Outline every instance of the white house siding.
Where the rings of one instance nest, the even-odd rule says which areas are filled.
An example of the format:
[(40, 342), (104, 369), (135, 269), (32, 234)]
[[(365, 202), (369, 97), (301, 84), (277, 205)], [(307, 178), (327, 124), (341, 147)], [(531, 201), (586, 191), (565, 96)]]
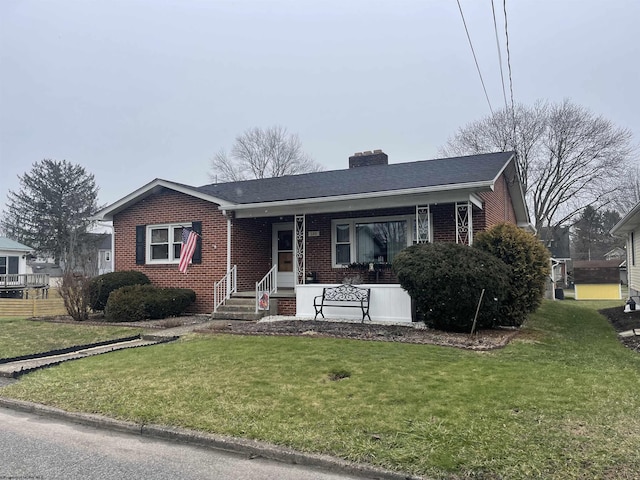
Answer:
[[(640, 250), (639, 246), (640, 238), (640, 230), (635, 230), (627, 236), (627, 269), (628, 273), (630, 294), (635, 296), (640, 295)], [(633, 234), (633, 243), (631, 240)]]
[[(26, 251), (21, 251), (0, 250), (0, 257), (5, 257), (8, 259), (8, 257), (18, 257), (18, 270), (17, 274), (22, 274), (31, 273), (27, 271)], [(8, 265), (8, 260), (7, 261), (7, 267)]]

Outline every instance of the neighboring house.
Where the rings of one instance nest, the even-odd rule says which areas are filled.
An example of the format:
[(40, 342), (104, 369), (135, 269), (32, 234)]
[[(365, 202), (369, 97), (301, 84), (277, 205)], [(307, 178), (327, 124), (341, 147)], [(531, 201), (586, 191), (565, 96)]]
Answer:
[(27, 258), (31, 255), (33, 248), (24, 245), (5, 237), (0, 237), (0, 275), (16, 275), (29, 273), (27, 270)]
[(47, 275), (49, 279), (49, 286), (53, 288), (60, 288), (62, 284), (63, 271), (61, 267), (55, 264), (52, 260), (48, 260), (43, 258), (39, 258), (29, 264), (33, 274)]
[[(477, 233), (501, 222), (511, 222), (532, 231), (513, 153), (507, 152), (394, 164), (389, 164), (386, 153), (377, 150), (356, 154), (349, 158), (349, 169), (209, 185), (195, 187), (160, 179), (154, 180), (99, 212), (95, 219), (113, 221), (115, 271), (136, 269), (143, 272), (157, 285), (190, 288), (197, 293), (195, 311), (208, 314), (214, 310), (214, 285), (229, 272), (234, 278), (222, 285), (237, 285), (237, 291), (256, 291), (256, 285), (271, 269), (281, 297), (278, 306), (280, 314), (296, 314), (296, 297), (309, 279), (319, 285), (340, 283), (354, 265), (363, 267), (367, 282), (380, 281), (379, 272), (385, 270), (382, 279), (385, 283), (396, 283), (387, 266), (402, 248), (417, 243), (444, 241), (470, 245)], [(186, 275), (178, 272), (182, 230), (190, 227), (201, 236)]]
[(640, 203), (637, 203), (611, 230), (612, 235), (626, 239), (626, 261), (627, 277), (629, 288), (629, 296), (633, 298), (637, 303), (640, 298), (640, 250), (638, 247), (638, 242), (640, 238)]
[(557, 291), (568, 286), (568, 272), (571, 261), (570, 246), (570, 234), (569, 227), (555, 226), (557, 227), (542, 227), (538, 233), (540, 239), (550, 252), (551, 256), (551, 281), (555, 294), (561, 292)]
[(615, 247), (603, 255), (606, 260), (619, 260), (619, 268), (620, 282), (624, 285), (628, 284), (628, 279), (626, 257), (626, 253), (625, 249), (619, 247)]
[(605, 261), (606, 260), (610, 260), (619, 259), (621, 260), (626, 258), (626, 251), (622, 248), (620, 247), (616, 247), (604, 254)]
[(29, 288), (45, 288), (48, 284), (48, 277), (32, 274), (27, 261), (31, 256), (33, 248), (4, 237), (0, 237), (0, 297), (17, 297), (22, 298), (25, 291)]
[(98, 275), (100, 275), (108, 273), (113, 272), (112, 249), (112, 234), (103, 234), (101, 239), (98, 245), (98, 256), (97, 260), (98, 264)]

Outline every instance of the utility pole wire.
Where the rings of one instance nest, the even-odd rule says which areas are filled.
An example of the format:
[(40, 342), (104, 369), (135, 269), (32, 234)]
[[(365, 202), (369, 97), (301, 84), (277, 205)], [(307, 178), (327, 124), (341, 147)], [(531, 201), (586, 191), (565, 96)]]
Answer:
[(503, 0), (503, 6), (505, 22), (506, 49), (507, 55), (507, 61), (509, 77), (510, 92), (511, 100), (511, 107), (513, 112), (514, 106), (514, 98), (513, 89), (512, 72), (510, 58), (509, 40), (508, 29), (507, 13), (506, 6), (506, 0)]
[[(512, 74), (510, 58), (509, 40), (508, 29), (507, 13), (506, 8), (506, 0), (503, 0), (503, 8), (505, 23), (504, 28), (505, 26), (506, 47), (509, 82), (510, 90), (511, 108), (510, 110), (511, 112), (512, 130), (514, 142), (516, 142), (517, 132), (515, 114), (515, 110), (513, 88)], [(516, 156), (520, 153), (516, 151)]]
[(503, 95), (504, 100), (505, 104), (505, 108), (508, 109), (508, 105), (506, 93), (502, 60), (500, 44), (497, 25), (495, 10), (494, 0), (491, 0), (491, 4), (494, 26), (498, 56), (500, 69), (500, 73)]
[(489, 108), (492, 114), (494, 113), (491, 104), (479, 66), (473, 45), (470, 36), (465, 19), (461, 5), (459, 0), (457, 2), (466, 33), (468, 40), (473, 56), (475, 63), (480, 79)]

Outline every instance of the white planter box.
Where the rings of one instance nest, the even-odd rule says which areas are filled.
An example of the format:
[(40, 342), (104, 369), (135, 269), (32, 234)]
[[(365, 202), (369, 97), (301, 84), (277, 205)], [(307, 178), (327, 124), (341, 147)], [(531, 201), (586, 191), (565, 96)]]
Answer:
[[(371, 289), (369, 313), (373, 322), (406, 323), (411, 323), (411, 299), (407, 292), (398, 284), (359, 284), (358, 287)], [(324, 287), (334, 287), (340, 284), (307, 284), (296, 286), (296, 316), (304, 318), (314, 318), (315, 314), (313, 303), (314, 297), (321, 296)], [(361, 320), (363, 315), (359, 308), (329, 307), (324, 306), (323, 311), (325, 318), (335, 318)], [(318, 314), (319, 319), (323, 318)]]

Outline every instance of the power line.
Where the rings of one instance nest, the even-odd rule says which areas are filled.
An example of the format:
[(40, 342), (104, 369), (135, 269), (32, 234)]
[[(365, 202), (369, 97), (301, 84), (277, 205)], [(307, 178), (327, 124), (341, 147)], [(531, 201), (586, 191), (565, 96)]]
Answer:
[(506, 0), (503, 0), (503, 6), (505, 22), (504, 26), (505, 28), (506, 43), (507, 61), (509, 77), (510, 92), (511, 100), (511, 104), (512, 112), (514, 109), (514, 98), (513, 89), (512, 72), (510, 58), (509, 40), (508, 29), (507, 13), (506, 6)]
[(459, 0), (457, 2), (466, 33), (468, 40), (473, 56), (475, 63), (480, 79), (487, 102), (490, 110), (493, 115), (493, 110), (491, 104), (479, 66), (473, 45), (470, 36), (465, 19), (461, 5)]
[(500, 45), (497, 24), (495, 9), (494, 0), (491, 0), (491, 4), (494, 26), (494, 30), (496, 39), (496, 43), (498, 55), (500, 69), (500, 73), (503, 95), (504, 100), (505, 104), (505, 108), (508, 109), (508, 105), (504, 78), (503, 65)]

